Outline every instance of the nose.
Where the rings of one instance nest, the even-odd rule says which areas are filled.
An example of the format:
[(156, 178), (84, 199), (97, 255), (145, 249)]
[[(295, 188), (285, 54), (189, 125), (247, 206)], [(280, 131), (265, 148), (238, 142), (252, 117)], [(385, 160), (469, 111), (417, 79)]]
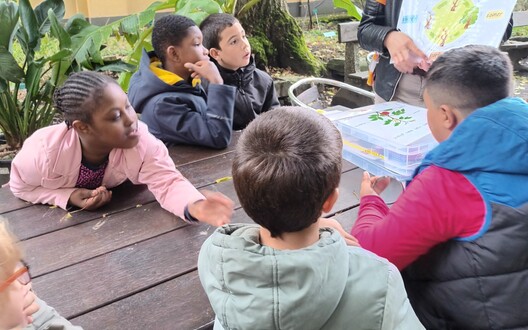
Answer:
[(137, 119), (137, 114), (136, 116), (135, 109), (134, 111), (132, 107), (131, 110), (132, 111), (125, 111), (122, 116), (123, 116), (123, 119), (124, 123), (127, 127), (132, 126)]
[(203, 53), (205, 57), (206, 56), (209, 54), (209, 50), (203, 46), (202, 45), (203, 49)]

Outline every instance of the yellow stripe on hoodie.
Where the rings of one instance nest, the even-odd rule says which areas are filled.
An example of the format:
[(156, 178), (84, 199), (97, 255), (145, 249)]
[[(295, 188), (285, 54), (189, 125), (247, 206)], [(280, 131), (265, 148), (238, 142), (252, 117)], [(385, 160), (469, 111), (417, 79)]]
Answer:
[[(180, 81), (184, 80), (183, 78), (176, 74), (170, 71), (163, 69), (160, 61), (156, 58), (151, 58), (150, 69), (160, 80), (170, 85), (173, 85)], [(192, 86), (194, 87), (202, 81), (198, 78), (194, 78), (192, 81)]]

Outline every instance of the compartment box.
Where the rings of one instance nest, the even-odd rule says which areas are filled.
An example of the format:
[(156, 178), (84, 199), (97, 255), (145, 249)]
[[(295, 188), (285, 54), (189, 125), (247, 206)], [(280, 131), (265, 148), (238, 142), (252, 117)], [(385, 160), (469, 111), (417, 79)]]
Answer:
[(375, 175), (388, 175), (403, 181), (410, 179), (415, 169), (420, 163), (427, 152), (434, 148), (437, 144), (431, 133), (427, 124), (427, 109), (396, 102), (387, 102), (364, 108), (360, 114), (355, 114), (333, 121), (342, 133), (344, 145), (343, 156), (349, 161)]

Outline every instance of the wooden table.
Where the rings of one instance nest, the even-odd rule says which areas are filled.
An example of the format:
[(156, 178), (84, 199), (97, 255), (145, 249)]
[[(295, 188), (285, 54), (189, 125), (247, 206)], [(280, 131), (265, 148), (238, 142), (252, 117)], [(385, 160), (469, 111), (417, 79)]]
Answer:
[[(145, 186), (135, 186), (126, 183), (114, 189), (112, 202), (100, 210), (75, 212), (70, 219), (65, 211), (48, 205), (32, 205), (14, 197), (7, 187), (0, 189), (0, 214), (7, 219), (11, 228), (21, 240), (30, 266), (35, 291), (38, 295), (75, 324), (88, 329), (210, 329), (215, 315), (200, 284), (197, 271), (197, 260), (199, 249), (206, 238), (214, 231), (214, 227), (206, 225), (189, 225), (170, 213), (162, 209)], [(219, 151), (196, 147), (182, 146), (170, 148), (170, 153), (180, 171), (197, 187), (221, 192), (233, 199), (236, 204), (233, 222), (252, 222), (240, 206), (231, 180), (218, 180), (230, 176), (234, 146), (240, 135), (237, 131), (229, 148)], [(357, 215), (359, 185), (362, 170), (344, 161), (339, 200), (328, 216), (333, 216), (341, 222), (346, 230), (350, 229)], [(388, 191), (388, 196), (396, 196), (399, 192)]]

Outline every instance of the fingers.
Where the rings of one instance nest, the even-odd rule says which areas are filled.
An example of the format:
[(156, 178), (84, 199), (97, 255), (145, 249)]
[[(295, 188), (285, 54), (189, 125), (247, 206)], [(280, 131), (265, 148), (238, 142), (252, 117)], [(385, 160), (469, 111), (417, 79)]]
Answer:
[(208, 200), (212, 202), (217, 202), (224, 205), (229, 208), (232, 209), (234, 208), (234, 203), (230, 198), (219, 192), (208, 191), (206, 190), (201, 192), (207, 199)]
[(84, 200), (84, 204), (83, 208), (87, 210), (94, 210), (106, 204), (110, 201), (112, 196), (112, 192), (108, 190), (107, 190), (105, 186), (101, 186), (91, 191), (91, 196), (88, 198)]
[(427, 60), (427, 56), (423, 51), (418, 48), (414, 42), (412, 42), (408, 44), (408, 48), (414, 55), (418, 57), (422, 60)]

